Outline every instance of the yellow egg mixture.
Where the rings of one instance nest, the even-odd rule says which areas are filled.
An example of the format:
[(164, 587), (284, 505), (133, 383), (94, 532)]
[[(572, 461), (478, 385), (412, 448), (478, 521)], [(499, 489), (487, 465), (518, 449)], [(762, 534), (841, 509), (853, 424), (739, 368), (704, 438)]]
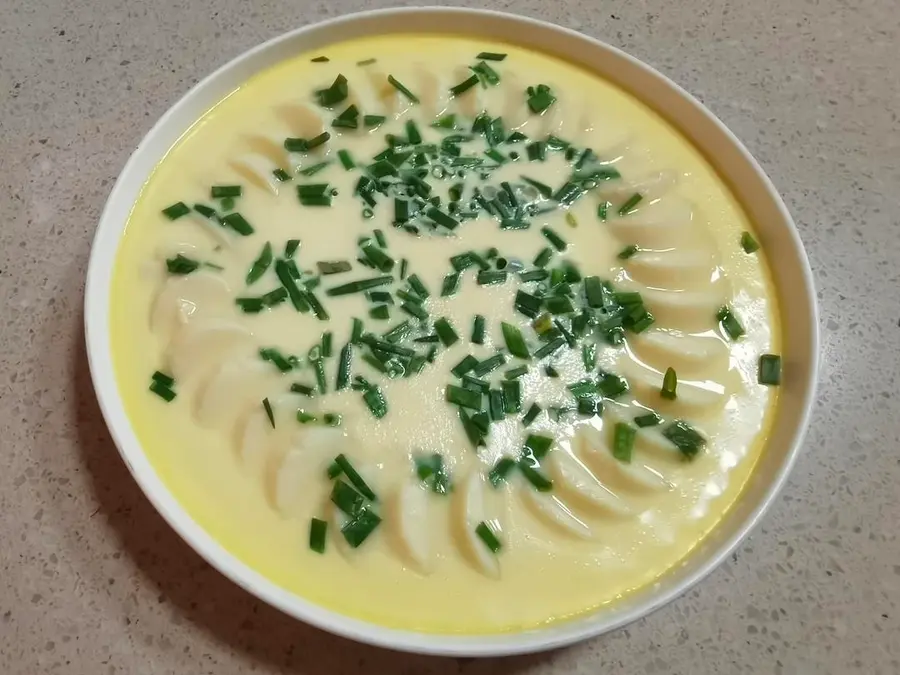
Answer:
[[(432, 632), (477, 633), (524, 629), (594, 611), (651, 582), (686, 556), (735, 502), (765, 444), (778, 392), (757, 382), (758, 358), (780, 348), (778, 306), (761, 251), (746, 253), (740, 237), (752, 228), (727, 188), (699, 153), (659, 116), (620, 89), (569, 64), (514, 46), (447, 36), (389, 36), (349, 42), (291, 59), (252, 78), (202, 117), (157, 166), (132, 212), (118, 255), (111, 300), (114, 361), (124, 405), (145, 451), (160, 477), (192, 517), (238, 559), (285, 589), (336, 611), (391, 627)], [(351, 476), (326, 473), (342, 454), (378, 497), (365, 507), (381, 521), (359, 541), (344, 535), (352, 519), (330, 499), (336, 481), (353, 488)], [(612, 282), (601, 294), (628, 315), (623, 325), (579, 322), (606, 310), (583, 306), (602, 281)], [(493, 390), (463, 415), (448, 400), (448, 385)], [(341, 354), (351, 338), (353, 318), (362, 319), (365, 338), (351, 346), (350, 386), (337, 391)], [(369, 293), (328, 294), (335, 286), (392, 275)], [(377, 352), (386, 332), (405, 321), (412, 331), (395, 342), (401, 354)], [(170, 403), (147, 389), (156, 370), (174, 378)], [(513, 355), (502, 324), (519, 330), (531, 358)], [(547, 304), (528, 317), (515, 307), (519, 290)], [(312, 518), (325, 522), (324, 554), (309, 548)], [(747, 334), (730, 340), (720, 308), (727, 307)], [(469, 354), (476, 360), (466, 383), (450, 371)], [(528, 436), (550, 439), (549, 452), (528, 453)], [(669, 367), (678, 378), (674, 400), (661, 394)], [(212, 186), (241, 186), (234, 198), (212, 198)], [(368, 409), (367, 392), (388, 407), (380, 420)], [(191, 210), (171, 220), (161, 211), (180, 201)], [(472, 342), (475, 315), (484, 316), (484, 339)], [(377, 183), (379, 190), (358, 189), (361, 175)], [(377, 163), (391, 133), (397, 148)], [(444, 318), (458, 340), (434, 328)], [(677, 431), (687, 428), (689, 442), (679, 450)]]

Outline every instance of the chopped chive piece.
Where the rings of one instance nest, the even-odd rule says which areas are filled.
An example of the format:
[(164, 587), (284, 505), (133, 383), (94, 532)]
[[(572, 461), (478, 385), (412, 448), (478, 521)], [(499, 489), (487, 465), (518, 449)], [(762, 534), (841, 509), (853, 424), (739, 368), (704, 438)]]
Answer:
[(400, 309), (417, 319), (423, 321), (427, 320), (429, 315), (428, 312), (423, 305), (417, 302), (406, 301), (400, 305)]
[(316, 518), (312, 518), (310, 522), (309, 539), (309, 548), (313, 551), (320, 554), (324, 554), (326, 546), (326, 539), (328, 523), (326, 521)]
[(732, 341), (736, 341), (745, 334), (745, 330), (730, 308), (724, 305), (717, 313), (716, 317), (719, 321), (724, 331)]
[(369, 301), (379, 304), (384, 304), (393, 305), (394, 303), (393, 297), (389, 292), (372, 290), (374, 291), (367, 291), (365, 295)]
[(602, 414), (602, 403), (600, 400), (591, 398), (581, 398), (577, 400), (576, 409), (579, 414), (583, 416), (598, 416)]
[(368, 508), (363, 508), (352, 520), (348, 522), (341, 528), (341, 532), (349, 546), (353, 548), (357, 548), (364, 542), (381, 523), (381, 519), (375, 512)]
[(388, 284), (393, 281), (393, 277), (388, 275), (354, 281), (326, 290), (326, 295), (331, 296), (337, 296), (357, 293)]
[(254, 228), (250, 224), (240, 213), (234, 212), (225, 216), (221, 219), (222, 223), (226, 225), (242, 236), (248, 236), (254, 232)]
[(594, 398), (598, 392), (595, 383), (590, 380), (582, 380), (568, 385), (569, 390), (575, 398)]
[(540, 492), (547, 492), (552, 491), (553, 483), (547, 476), (523, 459), (518, 462), (520, 471), (532, 486)]
[(333, 480), (342, 474), (342, 470), (340, 466), (336, 462), (332, 461), (332, 462), (328, 467), (326, 471), (327, 477), (331, 480)]
[(618, 213), (621, 216), (625, 216), (633, 212), (638, 204), (642, 201), (643, 197), (640, 193), (635, 193), (625, 201), (619, 208)]
[(310, 397), (312, 397), (316, 392), (315, 388), (299, 383), (292, 383), (290, 389), (291, 392), (296, 393)]
[(298, 239), (290, 239), (285, 243), (284, 254), (284, 258), (289, 259), (293, 258), (296, 252), (299, 248), (302, 242)]
[(364, 326), (362, 321), (358, 318), (352, 318), (352, 325), (350, 342), (353, 344), (359, 344), (363, 335), (364, 331)]
[(483, 345), (484, 343), (486, 331), (486, 318), (482, 315), (476, 314), (473, 320), (473, 325), (471, 337), (471, 342), (476, 344)]
[(632, 244), (625, 247), (617, 254), (617, 258), (621, 260), (625, 260), (629, 259), (639, 252), (640, 248), (636, 245)]
[(582, 346), (582, 360), (585, 371), (592, 372), (596, 366), (597, 354), (596, 344), (592, 343), (584, 343)]
[(691, 459), (703, 448), (706, 442), (702, 435), (685, 422), (681, 420), (676, 420), (663, 430), (662, 434), (675, 445), (686, 458)]
[(781, 356), (773, 354), (763, 354), (759, 357), (758, 368), (758, 383), (763, 385), (778, 386), (781, 382)]
[(276, 425), (275, 424), (274, 412), (268, 398), (263, 398), (262, 404), (268, 419), (272, 428), (274, 429)]
[(504, 53), (480, 52), (475, 58), (490, 61), (500, 61), (504, 60), (508, 55)]
[(346, 389), (349, 385), (351, 365), (352, 363), (352, 343), (347, 343), (341, 350), (338, 361), (338, 366), (335, 389), (339, 391)]
[(471, 355), (467, 355), (450, 370), (452, 374), (457, 377), (461, 377), (475, 368), (479, 363), (477, 358)]
[(488, 394), (490, 391), (490, 383), (485, 380), (468, 375), (464, 375), (462, 378), (463, 387), (471, 390), (479, 391), (483, 394)]
[(489, 419), (483, 425), (474, 420), (479, 417), (479, 421), (487, 418), (487, 413), (479, 413), (470, 417), (464, 408), (460, 407), (458, 410), (458, 415), (462, 424), (467, 437), (471, 444), (476, 448), (480, 446), (485, 445), (484, 438), (487, 434), (487, 429), (489, 425)]
[(744, 231), (741, 235), (740, 242), (741, 246), (745, 253), (750, 254), (755, 252), (760, 249), (760, 245), (749, 231)]
[(541, 281), (545, 279), (549, 276), (549, 272), (541, 268), (518, 273), (520, 280), (524, 283), (535, 281)]
[(417, 145), (422, 143), (422, 136), (417, 126), (413, 120), (407, 120), (405, 127), (407, 136), (407, 140), (410, 144)]
[(528, 96), (527, 100), (527, 104), (532, 113), (537, 114), (541, 114), (547, 110), (557, 100), (547, 85), (540, 84), (535, 87), (528, 87), (526, 91)]
[(347, 272), (352, 269), (351, 262), (344, 260), (340, 261), (317, 261), (316, 266), (320, 274), (325, 275), (329, 275)]
[(301, 424), (305, 424), (312, 423), (317, 421), (317, 417), (315, 415), (308, 413), (301, 409), (297, 411), (296, 416), (297, 421)]
[(525, 449), (528, 450), (535, 459), (540, 460), (544, 458), (549, 452), (554, 440), (552, 437), (539, 434), (529, 434), (526, 439), (524, 445)]
[(365, 127), (369, 128), (373, 128), (378, 126), (382, 124), (386, 121), (386, 117), (381, 115), (376, 115), (368, 114), (363, 116), (363, 122)]
[(200, 267), (200, 263), (179, 253), (173, 258), (166, 259), (166, 266), (169, 274), (182, 276), (190, 274), (195, 271)]
[(460, 285), (461, 275), (459, 272), (454, 272), (445, 276), (442, 284), (441, 295), (443, 297), (448, 297), (454, 295), (458, 290)]
[(400, 280), (405, 280), (407, 276), (408, 270), (408, 264), (409, 264), (406, 258), (401, 259), (399, 275)]
[(501, 322), (501, 328), (506, 346), (510, 353), (514, 356), (525, 359), (530, 359), (531, 355), (526, 344), (521, 331), (517, 326), (505, 322)]
[(388, 75), (388, 82), (411, 102), (417, 104), (420, 102), (417, 96), (411, 92), (408, 88), (391, 75)]
[(450, 91), (453, 96), (458, 96), (467, 91), (479, 83), (479, 78), (477, 74), (473, 74), (472, 76), (450, 88)]
[(370, 65), (376, 63), (377, 60), (374, 58), (370, 58), (356, 62), (358, 66), (365, 66)]
[(511, 368), (504, 373), (505, 380), (514, 380), (527, 374), (528, 370), (528, 366), (522, 365)]
[(444, 213), (438, 207), (430, 207), (425, 212), (426, 216), (437, 224), (446, 228), (446, 229), (453, 230), (459, 225), (459, 221), (452, 217)]
[(183, 202), (177, 202), (163, 209), (162, 212), (169, 220), (173, 221), (190, 213), (190, 208)]
[(388, 320), (390, 317), (390, 309), (388, 305), (385, 304), (381, 305), (377, 305), (373, 307), (369, 310), (369, 316), (376, 320)]
[(315, 91), (315, 97), (319, 105), (330, 108), (345, 100), (349, 93), (347, 80), (344, 76), (339, 74), (329, 88)]
[[(389, 342), (398, 342), (406, 338), (412, 330), (412, 326), (409, 320), (404, 320), (383, 334), (384, 339)], [(360, 321), (360, 332), (359, 337), (354, 341), (358, 341), (362, 336), (362, 324)]]
[(510, 413), (516, 413), (521, 411), (522, 405), (521, 382), (515, 379), (507, 379), (501, 382), (501, 387), (504, 398), (505, 412)]
[(371, 386), (364, 391), (363, 398), (370, 411), (376, 418), (381, 419), (387, 414), (387, 403), (381, 390), (376, 386)]
[(443, 317), (434, 322), (434, 330), (438, 335), (442, 343), (445, 347), (449, 347), (458, 341), (459, 337), (449, 320)]
[(662, 422), (662, 417), (655, 412), (651, 411), (649, 413), (637, 416), (633, 420), (636, 426), (640, 428), (655, 426)]
[(551, 378), (559, 378), (559, 373), (555, 367), (551, 364), (547, 364), (544, 369), (546, 375)]
[[(336, 479), (333, 484), (330, 499), (333, 504), (345, 514), (353, 518), (365, 507), (365, 499), (358, 491), (342, 480)], [(334, 463), (343, 472), (344, 468), (336, 459)]]
[(350, 482), (357, 491), (371, 501), (377, 501), (376, 495), (352, 465), (343, 453), (334, 458), (334, 462), (340, 467)]
[(345, 170), (349, 171), (355, 168), (355, 163), (349, 151), (344, 149), (338, 151), (338, 157), (341, 164)]
[(542, 408), (536, 403), (532, 403), (528, 410), (523, 417), (522, 422), (526, 428), (532, 424), (542, 411)]
[(540, 311), (543, 301), (538, 297), (525, 292), (519, 289), (516, 294), (514, 301), (514, 308), (521, 313), (530, 318), (536, 317)]
[(610, 373), (605, 373), (598, 379), (597, 386), (599, 393), (607, 398), (614, 399), (628, 391), (629, 387), (628, 382), (623, 378), (617, 375)]
[(477, 377), (481, 377), (491, 372), (506, 363), (506, 358), (501, 352), (493, 356), (479, 362), (473, 369), (473, 374)]
[(661, 397), (671, 400), (676, 399), (677, 377), (676, 371), (672, 367), (668, 367), (665, 373), (662, 386), (660, 392)]
[(533, 262), (534, 265), (539, 268), (543, 268), (548, 264), (554, 253), (553, 249), (549, 247), (544, 247), (538, 254), (535, 258)]
[(242, 196), (242, 187), (239, 185), (223, 185), (221, 186), (212, 186), (210, 192), (210, 197), (214, 199), (233, 198)]
[(260, 279), (265, 272), (271, 265), (273, 261), (272, 245), (267, 241), (257, 259), (252, 264), (246, 276), (246, 284), (250, 285)]
[(175, 391), (171, 388), (171, 385), (159, 379), (153, 378), (149, 387), (149, 391), (150, 391), (158, 396), (168, 403), (172, 401), (177, 395)]
[(501, 550), (502, 544), (486, 522), (482, 522), (476, 527), (475, 531), (477, 535), (491, 552), (491, 553), (496, 554)]
[(251, 297), (239, 297), (235, 299), (235, 303), (240, 307), (243, 312), (253, 314), (260, 312), (267, 306), (261, 298)]
[(542, 141), (538, 141), (528, 145), (526, 151), (529, 161), (544, 161), (546, 157), (547, 144)]
[(502, 391), (500, 390), (490, 390), (488, 394), (488, 408), (490, 417), (492, 421), (500, 421), (504, 419), (506, 415), (505, 404)]
[(560, 337), (549, 342), (537, 350), (534, 355), (537, 360), (552, 355), (566, 344), (565, 339)]
[[(541, 228), (541, 232), (544, 236), (556, 250), (561, 252), (566, 250), (567, 246), (566, 241), (559, 236), (555, 231), (548, 227)], [(538, 266), (542, 266), (536, 264)]]
[[(500, 82), (500, 76), (492, 67), (483, 60), (475, 65), (469, 68), (477, 75), (483, 86), (494, 86)], [(508, 137), (506, 142), (510, 142)]]
[(508, 475), (517, 465), (516, 461), (509, 457), (502, 457), (489, 472), (488, 476), (492, 486), (498, 487), (500, 483), (506, 479)]
[(455, 385), (447, 385), (445, 392), (445, 398), (447, 402), (462, 407), (480, 411), (482, 407), (482, 392), (476, 391)]
[(408, 282), (413, 291), (419, 296), (424, 299), (430, 296), (428, 289), (416, 274), (413, 274), (408, 277)]
[(324, 424), (328, 426), (336, 427), (341, 426), (343, 418), (341, 414), (337, 413), (325, 413), (322, 419)]
[(327, 161), (323, 161), (310, 166), (306, 168), (301, 169), (298, 173), (303, 176), (312, 176), (318, 173), (327, 167), (331, 163)]
[(319, 63), (328, 62), (331, 60), (328, 57), (324, 56), (319, 56), (311, 59), (311, 62), (315, 63)]
[(384, 273), (391, 272), (396, 262), (378, 246), (370, 244), (363, 247), (363, 252), (367, 259), (380, 271)]
[(505, 283), (508, 277), (508, 273), (504, 270), (480, 270), (476, 276), (476, 282), (480, 285), (496, 285)]
[(314, 314), (319, 320), (324, 321), (328, 320), (330, 317), (324, 306), (321, 303), (316, 295), (312, 291), (308, 290), (303, 294), (305, 299), (311, 308)]
[(598, 218), (602, 221), (606, 221), (608, 218), (608, 214), (609, 210), (612, 206), (611, 202), (607, 201), (599, 203), (597, 212)]
[(612, 454), (618, 460), (624, 463), (630, 463), (631, 461), (636, 434), (637, 430), (626, 423), (622, 422), (617, 422), (614, 428), (614, 434)]
[(155, 371), (151, 377), (151, 381), (158, 382), (164, 386), (170, 388), (176, 383), (173, 377), (160, 371)]
[(555, 315), (573, 313), (575, 310), (570, 298), (563, 296), (550, 296), (545, 302), (547, 309), (551, 314)]
[(631, 330), (635, 333), (641, 333), (654, 323), (655, 319), (651, 313), (645, 311), (642, 316), (631, 325)]

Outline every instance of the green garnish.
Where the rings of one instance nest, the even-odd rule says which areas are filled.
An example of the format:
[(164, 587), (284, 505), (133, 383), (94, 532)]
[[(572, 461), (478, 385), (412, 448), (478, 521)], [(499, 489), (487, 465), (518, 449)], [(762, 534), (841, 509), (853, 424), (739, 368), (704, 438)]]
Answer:
[(527, 104), (532, 113), (537, 114), (541, 114), (547, 110), (557, 100), (548, 86), (544, 84), (540, 84), (535, 87), (528, 87), (526, 91), (527, 97)]
[(676, 400), (677, 376), (676, 372), (673, 367), (668, 367), (665, 373), (662, 386), (660, 392), (661, 397), (671, 400)]
[(552, 491), (553, 483), (548, 477), (536, 468), (531, 465), (529, 458), (522, 458), (518, 463), (519, 468), (524, 477), (532, 484), (532, 486), (540, 492), (548, 492)]
[(390, 317), (390, 307), (385, 304), (373, 306), (369, 311), (369, 317), (376, 320), (388, 320)]
[(169, 220), (173, 221), (190, 213), (191, 209), (183, 202), (179, 201), (163, 209), (162, 212)]
[[(338, 479), (334, 481), (330, 497), (331, 502), (339, 509), (348, 516), (353, 517), (361, 511), (365, 504), (365, 500), (363, 496), (347, 483), (342, 480)], [(336, 461), (333, 463), (343, 471), (343, 468)]]
[(496, 554), (501, 550), (502, 544), (486, 522), (482, 522), (476, 527), (475, 531), (477, 535), (491, 552), (491, 553)]
[(481, 345), (484, 344), (486, 333), (486, 318), (482, 315), (476, 314), (473, 320), (473, 325), (471, 337), (471, 342)]
[(475, 86), (479, 83), (479, 78), (477, 74), (473, 74), (472, 76), (450, 88), (450, 93), (454, 96), (458, 96)]
[(316, 63), (320, 63), (329, 62), (330, 60), (328, 57), (324, 56), (319, 56), (311, 59), (311, 62)]
[(292, 180), (291, 176), (284, 170), (280, 168), (276, 168), (272, 173), (276, 180), (281, 183), (288, 182)]
[(178, 253), (174, 258), (167, 258), (166, 263), (167, 271), (173, 275), (187, 275), (197, 270), (200, 266), (199, 262)]
[(302, 169), (298, 171), (298, 174), (306, 177), (315, 175), (327, 167), (331, 163), (328, 161), (323, 161)]
[(291, 259), (299, 248), (301, 244), (300, 239), (290, 239), (285, 243), (284, 254), (284, 258)]
[(523, 376), (528, 373), (528, 366), (524, 365), (520, 365), (512, 368), (506, 371), (503, 377), (508, 380), (514, 380)]
[(623, 394), (629, 390), (628, 382), (623, 378), (617, 375), (610, 373), (602, 373), (597, 383), (597, 387), (600, 394), (607, 398), (614, 399)]
[(388, 275), (354, 281), (326, 290), (326, 295), (331, 296), (338, 296), (357, 293), (388, 284), (393, 281), (393, 277)]
[(449, 347), (458, 341), (459, 339), (458, 335), (450, 322), (447, 318), (442, 317), (434, 322), (434, 329), (445, 347)]
[(390, 272), (393, 268), (396, 262), (390, 256), (386, 254), (382, 248), (376, 245), (369, 244), (363, 247), (363, 253), (368, 260), (373, 264), (375, 268), (384, 273)]
[(745, 331), (740, 322), (729, 307), (723, 306), (717, 313), (716, 317), (720, 323), (723, 330), (732, 341), (736, 341), (744, 335)]
[(358, 66), (365, 66), (370, 65), (376, 63), (376, 59), (374, 58), (370, 58), (356, 62)]
[(638, 204), (642, 201), (643, 197), (640, 193), (635, 193), (623, 203), (618, 210), (619, 216), (626, 216), (633, 212)]
[(704, 447), (706, 442), (702, 435), (685, 422), (681, 420), (677, 420), (668, 425), (661, 434), (673, 443), (687, 459), (691, 459)]
[(212, 186), (210, 192), (210, 197), (214, 199), (234, 198), (242, 196), (242, 186), (238, 185), (223, 185), (221, 186)]
[(325, 552), (326, 544), (327, 528), (328, 524), (326, 521), (316, 518), (312, 518), (310, 522), (309, 539), (309, 548), (316, 553), (322, 554)]
[(422, 299), (428, 298), (430, 294), (427, 288), (416, 273), (409, 276), (407, 281), (414, 292)]
[(520, 412), (522, 407), (522, 401), (521, 384), (517, 379), (507, 380), (501, 381), (501, 387), (504, 399), (505, 411), (510, 414)]
[(420, 302), (412, 301), (406, 301), (400, 305), (400, 309), (417, 319), (421, 321), (426, 321), (429, 315), (428, 312)]
[(451, 369), (451, 373), (455, 376), (460, 378), (475, 368), (479, 364), (478, 359), (470, 354), (465, 357)]
[(759, 357), (758, 368), (758, 383), (763, 385), (778, 386), (781, 382), (781, 356), (773, 354), (763, 354)]
[[(549, 227), (541, 227), (541, 232), (553, 247), (558, 251), (562, 252), (567, 249), (567, 242)], [(544, 266), (538, 264), (536, 259), (535, 264), (538, 268)]]
[(614, 434), (612, 454), (618, 460), (624, 463), (630, 463), (631, 461), (636, 434), (637, 430), (626, 423), (622, 422), (617, 422), (614, 428)]
[(265, 272), (271, 265), (273, 261), (272, 245), (267, 241), (261, 252), (252, 265), (246, 276), (246, 285), (251, 285), (261, 278)]
[(363, 116), (364, 127), (371, 128), (378, 127), (386, 121), (386, 117), (381, 115), (376, 115), (368, 114)]
[(338, 413), (325, 413), (323, 416), (323, 423), (328, 426), (337, 427), (342, 424), (342, 416)]
[(274, 412), (268, 398), (264, 398), (262, 402), (263, 407), (271, 425), (274, 430), (275, 424)]
[(518, 290), (514, 299), (514, 307), (517, 311), (530, 318), (536, 317), (540, 311), (543, 301), (538, 297), (525, 292), (526, 291)]
[(522, 420), (523, 426), (528, 427), (539, 415), (542, 411), (541, 406), (536, 403), (532, 403)]
[(473, 374), (477, 377), (481, 377), (491, 372), (506, 363), (506, 358), (502, 353), (498, 353), (490, 357), (479, 362), (472, 370)]
[(447, 402), (462, 407), (480, 411), (482, 406), (482, 393), (455, 385), (447, 385), (445, 392), (445, 398)]
[(547, 144), (543, 140), (529, 144), (526, 148), (526, 153), (529, 161), (544, 161), (546, 157)]
[(376, 386), (369, 386), (364, 390), (363, 399), (370, 411), (376, 418), (381, 419), (387, 414), (388, 410), (387, 403), (381, 390)]
[(525, 449), (537, 460), (543, 459), (549, 452), (554, 440), (552, 437), (546, 436), (539, 434), (529, 434), (526, 439), (524, 445)]
[(642, 428), (659, 425), (662, 421), (662, 417), (655, 412), (651, 411), (649, 413), (637, 416), (633, 421), (637, 427)]
[(342, 534), (348, 544), (353, 548), (359, 547), (372, 533), (381, 524), (381, 519), (375, 512), (368, 508), (363, 508), (354, 519), (346, 523), (341, 529)]
[(314, 396), (316, 392), (315, 388), (299, 383), (292, 383), (290, 389), (291, 392), (303, 395), (309, 397)]
[(554, 250), (549, 247), (545, 247), (539, 252), (533, 261), (533, 263), (536, 267), (541, 268), (545, 267), (549, 262), (554, 254)]
[(480, 270), (476, 276), (476, 282), (480, 285), (497, 285), (505, 283), (508, 277), (508, 273), (504, 270)]
[(229, 227), (242, 236), (248, 236), (254, 232), (254, 228), (250, 224), (240, 213), (234, 212), (221, 218), (221, 222)]
[(744, 231), (741, 236), (740, 241), (741, 246), (745, 253), (750, 254), (755, 252), (761, 248), (759, 244), (750, 232)]
[(592, 372), (596, 367), (597, 355), (597, 351), (596, 344), (585, 342), (582, 346), (582, 360), (585, 371)]
[(544, 345), (535, 352), (534, 356), (537, 360), (552, 355), (566, 344), (565, 338), (557, 338)]
[(417, 476), (420, 480), (424, 482), (429, 489), (436, 494), (443, 495), (448, 494), (452, 488), (449, 474), (445, 466), (443, 457), (438, 453), (434, 453), (430, 455), (417, 457), (413, 458)]
[(149, 386), (149, 390), (167, 402), (171, 402), (177, 395), (173, 388), (175, 381), (173, 377), (159, 371), (155, 371), (151, 377), (151, 383)]
[(514, 356), (525, 359), (530, 359), (531, 355), (521, 331), (517, 326), (502, 321), (501, 328), (506, 346), (510, 353)]
[(605, 222), (608, 218), (608, 214), (609, 210), (612, 206), (611, 202), (607, 201), (603, 201), (598, 205), (598, 209), (597, 214), (599, 219)]
[(480, 52), (475, 58), (480, 59), (491, 61), (500, 61), (504, 60), (508, 55), (504, 53)]
[(314, 94), (315, 99), (320, 106), (330, 108), (344, 101), (347, 97), (349, 92), (348, 83), (346, 77), (339, 74), (331, 85), (325, 89), (317, 90)]
[(329, 275), (347, 272), (351, 270), (352, 266), (350, 262), (345, 260), (340, 261), (318, 261), (316, 264), (319, 273), (323, 275)]
[(344, 474), (357, 491), (371, 501), (377, 501), (376, 495), (352, 465), (343, 453), (335, 457), (334, 461), (342, 470)]
[(442, 284), (441, 295), (443, 297), (448, 297), (454, 295), (459, 289), (461, 278), (461, 274), (458, 272), (453, 272), (445, 276)]
[[(477, 75), (483, 86), (494, 86), (500, 82), (500, 76), (492, 67), (483, 60), (475, 65), (469, 68)], [(507, 138), (506, 142), (515, 142)]]
[(411, 103), (417, 104), (420, 102), (417, 96), (411, 92), (408, 88), (391, 75), (389, 75), (387, 79), (390, 84), (407, 98)]
[(489, 472), (488, 477), (493, 487), (498, 487), (501, 482), (507, 479), (508, 474), (517, 467), (517, 462), (513, 459), (509, 457), (502, 457)]
[(636, 245), (632, 244), (624, 248), (617, 254), (617, 258), (621, 260), (625, 260), (629, 259), (639, 252), (640, 248)]

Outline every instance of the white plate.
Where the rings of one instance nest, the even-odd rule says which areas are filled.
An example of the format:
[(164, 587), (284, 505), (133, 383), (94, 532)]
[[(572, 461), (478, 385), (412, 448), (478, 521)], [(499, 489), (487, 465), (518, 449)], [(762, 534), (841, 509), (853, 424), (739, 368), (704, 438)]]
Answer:
[[(659, 73), (621, 51), (570, 30), (539, 21), (501, 13), (463, 9), (411, 8), (359, 13), (297, 30), (265, 43), (230, 62), (195, 86), (157, 122), (130, 158), (112, 190), (95, 235), (88, 271), (85, 301), (86, 343), (94, 386), (105, 420), (123, 459), (142, 490), (165, 519), (207, 561), (240, 586), (289, 615), (339, 635), (377, 645), (414, 652), (461, 656), (486, 656), (531, 652), (563, 646), (617, 628), (645, 615), (683, 593), (714, 569), (742, 540), (773, 501), (800, 449), (814, 397), (818, 356), (818, 342), (815, 295), (807, 258), (792, 219), (768, 177), (733, 134), (695, 99)], [(173, 144), (209, 108), (255, 74), (297, 54), (319, 50), (334, 42), (387, 33), (427, 33), (437, 31), (518, 44), (563, 58), (617, 84), (661, 113), (701, 150), (728, 183), (753, 222), (769, 262), (779, 294), (783, 329), (783, 383), (779, 409), (770, 441), (748, 485), (735, 507), (687, 560), (651, 585), (618, 603), (581, 618), (523, 632), (474, 636), (427, 634), (389, 629), (335, 613), (279, 588), (228, 553), (190, 518), (151, 467), (124, 411), (113, 372), (109, 324), (110, 285), (116, 251), (130, 211), (151, 171)]]

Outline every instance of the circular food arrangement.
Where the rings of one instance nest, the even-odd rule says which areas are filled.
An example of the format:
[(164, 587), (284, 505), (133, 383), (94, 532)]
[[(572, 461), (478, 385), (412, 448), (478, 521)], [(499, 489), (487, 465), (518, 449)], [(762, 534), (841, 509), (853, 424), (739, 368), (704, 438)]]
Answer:
[(694, 145), (658, 113), (616, 85), (569, 62), (513, 44), (451, 35), (406, 35), (355, 38), (285, 58), (255, 74), (202, 114), (155, 165), (130, 212), (109, 279), (109, 345), (118, 394), (141, 451), (181, 509), (228, 554), (287, 594), (363, 622), (414, 633), (481, 635), (528, 631), (582, 619), (649, 587), (688, 558), (740, 499), (772, 432), (779, 403), (782, 340), (778, 298), (755, 227), (727, 184)]

